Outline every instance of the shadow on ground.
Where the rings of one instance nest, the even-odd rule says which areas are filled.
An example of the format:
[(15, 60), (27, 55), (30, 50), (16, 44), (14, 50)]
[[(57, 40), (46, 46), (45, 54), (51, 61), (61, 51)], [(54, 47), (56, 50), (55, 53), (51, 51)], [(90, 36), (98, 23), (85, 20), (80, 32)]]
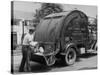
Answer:
[(35, 64), (37, 65), (32, 65), (31, 67), (31, 71), (36, 73), (41, 72), (49, 72), (47, 71), (51, 70), (51, 68), (41, 64)]
[(88, 53), (81, 55), (80, 58), (89, 58), (97, 55), (97, 53)]
[(83, 54), (79, 56), (78, 57), (76, 61), (76, 62), (80, 62), (81, 60), (79, 59), (84, 58), (85, 59), (90, 58), (97, 55), (97, 53), (85, 53), (87, 54)]
[[(53, 66), (49, 67), (48, 67), (44, 65), (39, 64), (33, 65), (32, 65), (31, 69), (32, 67), (32, 71), (33, 73), (44, 72), (49, 72), (51, 69), (56, 68), (68, 67), (66, 66), (61, 62), (60, 61), (56, 62)], [(81, 57), (77, 59), (76, 62), (80, 62), (81, 60), (79, 59), (84, 58), (84, 59), (92, 57), (98, 55), (95, 53), (86, 53), (88, 54), (84, 54), (80, 56)], [(82, 68), (78, 70), (90, 69), (88, 68), (88, 66), (87, 68)], [(93, 69), (96, 69), (98, 67), (93, 67)]]
[(45, 65), (39, 64), (37, 64), (33, 65), (35, 64), (31, 65), (31, 71), (34, 73), (44, 72), (48, 72), (53, 69), (55, 68), (59, 68), (66, 67), (62, 62), (59, 61), (57, 62), (52, 66), (49, 67)]
[(68, 67), (66, 66), (61, 62), (56, 62), (54, 65), (49, 67), (45, 65), (40, 64), (32, 65), (31, 68), (33, 70), (30, 70), (34, 73), (44, 72), (48, 72), (53, 69), (56, 68)]

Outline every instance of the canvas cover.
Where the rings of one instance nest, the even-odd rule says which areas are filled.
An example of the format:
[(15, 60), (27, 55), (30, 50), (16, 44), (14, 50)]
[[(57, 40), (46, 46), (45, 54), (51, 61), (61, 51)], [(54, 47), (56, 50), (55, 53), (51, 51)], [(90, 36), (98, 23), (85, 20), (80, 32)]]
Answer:
[[(75, 21), (75, 19), (80, 21), (83, 22), (87, 22), (87, 17), (83, 12), (76, 10), (72, 10), (74, 11), (70, 11), (58, 13), (51, 14), (47, 16), (42, 20), (41, 21), (39, 25), (37, 26), (36, 31), (35, 37), (35, 41), (42, 42), (54, 43), (54, 42), (62, 40), (63, 42), (64, 40), (64, 34), (66, 30), (67, 32), (66, 28), (71, 24), (68, 23), (72, 22), (70, 21), (74, 19)], [(82, 19), (79, 17), (78, 16), (84, 17)], [(67, 33), (67, 34), (71, 34), (69, 33), (71, 32)], [(76, 18), (77, 17), (79, 18)]]

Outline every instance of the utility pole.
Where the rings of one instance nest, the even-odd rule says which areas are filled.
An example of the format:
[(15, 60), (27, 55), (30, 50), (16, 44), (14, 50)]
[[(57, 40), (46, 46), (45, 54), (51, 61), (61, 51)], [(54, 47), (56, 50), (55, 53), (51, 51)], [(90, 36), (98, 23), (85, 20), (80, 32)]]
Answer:
[(25, 23), (23, 18), (22, 20), (22, 33), (21, 44), (22, 45), (24, 37), (24, 27)]

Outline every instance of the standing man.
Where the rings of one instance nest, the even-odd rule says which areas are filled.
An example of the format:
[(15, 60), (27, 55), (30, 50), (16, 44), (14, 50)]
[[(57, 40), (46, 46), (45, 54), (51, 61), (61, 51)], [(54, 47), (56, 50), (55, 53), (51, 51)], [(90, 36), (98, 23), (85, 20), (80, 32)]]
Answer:
[(19, 72), (23, 72), (24, 71), (24, 67), (26, 63), (27, 65), (27, 59), (28, 59), (31, 48), (30, 47), (30, 43), (34, 40), (35, 30), (34, 28), (30, 28), (28, 33), (24, 36), (22, 46), (22, 60), (19, 68)]

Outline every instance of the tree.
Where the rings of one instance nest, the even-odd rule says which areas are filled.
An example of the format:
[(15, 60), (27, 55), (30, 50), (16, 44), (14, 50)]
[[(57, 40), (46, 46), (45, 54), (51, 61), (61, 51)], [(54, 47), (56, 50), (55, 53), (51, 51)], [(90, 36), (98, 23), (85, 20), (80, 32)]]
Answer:
[(44, 3), (42, 4), (40, 9), (36, 10), (35, 18), (39, 21), (41, 20), (39, 19), (41, 19), (48, 15), (52, 13), (58, 13), (63, 11), (62, 6), (60, 4), (48, 3)]
[(48, 3), (43, 3), (41, 9), (42, 7), (42, 10), (43, 14), (44, 12), (43, 17), (48, 15), (52, 13), (56, 13), (61, 12), (63, 11), (62, 6), (60, 4)]

